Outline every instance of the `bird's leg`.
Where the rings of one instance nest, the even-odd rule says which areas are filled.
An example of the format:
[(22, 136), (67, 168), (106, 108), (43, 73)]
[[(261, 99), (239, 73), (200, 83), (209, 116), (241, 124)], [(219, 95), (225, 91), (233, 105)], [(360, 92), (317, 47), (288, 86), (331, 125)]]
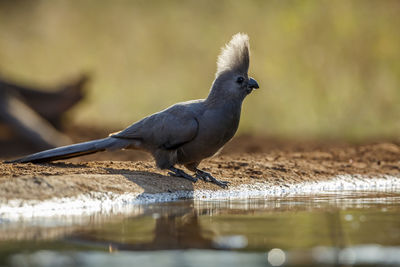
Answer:
[(210, 173), (197, 169), (196, 170), (196, 177), (200, 179), (201, 179), (206, 182), (210, 182), (215, 184), (223, 188), (227, 188), (229, 184), (229, 182), (228, 181), (224, 181), (218, 180), (211, 175)]
[(190, 175), (186, 173), (182, 170), (172, 166), (168, 169), (172, 172), (169, 172), (169, 175), (177, 177), (181, 177), (186, 179), (189, 180), (194, 183), (197, 182), (198, 178), (193, 177)]

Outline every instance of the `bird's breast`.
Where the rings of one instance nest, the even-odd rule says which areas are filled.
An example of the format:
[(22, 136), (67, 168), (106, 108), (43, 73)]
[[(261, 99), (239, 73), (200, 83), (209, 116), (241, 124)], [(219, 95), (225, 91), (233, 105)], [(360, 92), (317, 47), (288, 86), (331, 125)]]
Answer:
[(205, 158), (213, 156), (217, 152), (233, 137), (237, 130), (240, 118), (240, 112), (222, 112), (219, 110), (209, 110), (200, 117), (198, 118), (199, 122), (199, 128), (198, 133), (194, 140), (185, 145), (180, 150), (179, 155), (179, 161), (182, 163), (194, 161), (200, 161)]

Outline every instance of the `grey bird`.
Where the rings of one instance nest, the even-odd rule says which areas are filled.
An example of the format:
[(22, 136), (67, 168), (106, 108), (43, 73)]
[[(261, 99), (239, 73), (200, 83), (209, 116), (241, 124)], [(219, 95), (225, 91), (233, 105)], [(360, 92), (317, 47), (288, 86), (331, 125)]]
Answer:
[[(218, 180), (209, 173), (199, 169), (198, 166), (203, 159), (213, 156), (234, 136), (239, 124), (242, 103), (246, 96), (259, 87), (257, 82), (253, 78), (248, 77), (249, 59), (250, 55), (249, 46), (249, 39), (246, 34), (238, 33), (233, 36), (230, 42), (223, 47), (218, 59), (216, 77), (212, 84), (210, 91), (206, 99), (194, 100), (176, 104), (164, 110), (144, 118), (121, 131), (113, 134), (105, 138), (52, 149), (36, 153), (10, 162), (15, 163), (24, 163), (28, 162), (37, 163), (65, 159), (95, 153), (100, 151), (120, 149), (135, 149), (147, 151), (154, 157), (157, 167), (161, 169), (168, 169), (170, 175), (184, 178), (196, 183), (198, 179), (216, 184), (222, 187), (227, 187), (229, 182)], [(185, 166), (189, 170), (195, 173), (193, 177), (182, 170), (175, 167), (177, 164)]]

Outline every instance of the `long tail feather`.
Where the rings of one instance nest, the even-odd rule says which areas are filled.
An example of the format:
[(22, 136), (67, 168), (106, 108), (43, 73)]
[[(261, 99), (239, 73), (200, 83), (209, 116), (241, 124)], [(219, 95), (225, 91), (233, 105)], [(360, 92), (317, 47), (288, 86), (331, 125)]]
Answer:
[(30, 162), (34, 163), (47, 162), (63, 159), (65, 159), (91, 154), (109, 149), (110, 150), (126, 148), (129, 144), (128, 140), (123, 140), (111, 137), (70, 145), (56, 148), (40, 152), (33, 154), (14, 160), (10, 161), (6, 161), (6, 163), (25, 163)]

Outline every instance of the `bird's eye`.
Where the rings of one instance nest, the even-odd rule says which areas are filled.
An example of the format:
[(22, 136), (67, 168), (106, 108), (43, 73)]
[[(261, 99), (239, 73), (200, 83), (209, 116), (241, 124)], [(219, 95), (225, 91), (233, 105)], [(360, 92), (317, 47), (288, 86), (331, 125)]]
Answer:
[(236, 82), (240, 84), (244, 81), (244, 78), (242, 77), (238, 77)]

